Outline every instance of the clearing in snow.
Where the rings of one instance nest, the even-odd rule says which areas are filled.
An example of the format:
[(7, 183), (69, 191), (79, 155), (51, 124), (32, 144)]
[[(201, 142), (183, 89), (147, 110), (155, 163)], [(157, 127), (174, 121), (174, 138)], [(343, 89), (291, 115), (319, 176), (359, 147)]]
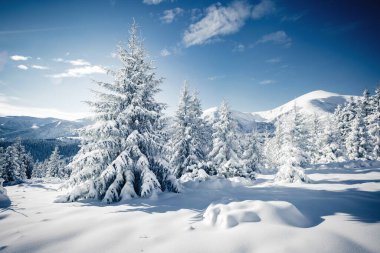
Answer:
[(0, 212), (0, 249), (4, 252), (179, 252), (369, 252), (380, 252), (380, 169), (376, 166), (361, 168), (352, 162), (338, 165), (319, 166), (305, 170), (313, 184), (273, 184), (273, 175), (259, 175), (255, 183), (245, 179), (232, 178), (228, 180), (211, 178), (203, 182), (193, 181), (185, 182), (182, 194), (163, 193), (158, 197), (135, 199), (108, 205), (95, 201), (85, 201), (69, 203), (53, 203), (61, 193), (57, 189), (60, 183), (52, 181), (32, 180), (20, 185), (6, 187), (11, 204), (4, 202)]

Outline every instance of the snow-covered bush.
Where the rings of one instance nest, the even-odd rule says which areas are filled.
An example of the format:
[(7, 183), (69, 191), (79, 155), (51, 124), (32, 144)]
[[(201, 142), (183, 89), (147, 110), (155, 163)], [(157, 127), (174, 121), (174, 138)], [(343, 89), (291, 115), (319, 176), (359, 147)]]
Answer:
[(5, 207), (9, 205), (10, 203), (9, 197), (7, 196), (7, 192), (5, 188), (3, 186), (4, 179), (2, 178), (0, 178), (0, 207)]

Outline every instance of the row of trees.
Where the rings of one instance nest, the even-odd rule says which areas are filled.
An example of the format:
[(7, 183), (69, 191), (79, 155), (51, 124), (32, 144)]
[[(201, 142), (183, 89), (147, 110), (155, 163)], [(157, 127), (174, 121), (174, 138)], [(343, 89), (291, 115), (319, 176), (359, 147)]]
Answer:
[(70, 168), (66, 166), (67, 164), (66, 160), (60, 156), (58, 146), (54, 149), (49, 158), (42, 162), (34, 162), (32, 157), (30, 153), (26, 151), (24, 146), (21, 141), (21, 139), (17, 139), (13, 144), (9, 146), (5, 149), (0, 146), (0, 176), (6, 183), (11, 182), (21, 182), (26, 179), (33, 177), (49, 177), (68, 178), (70, 175)]
[[(137, 34), (137, 27), (134, 23), (131, 28), (127, 48), (119, 46), (117, 54), (123, 66), (118, 70), (107, 72), (114, 78), (113, 82), (97, 82), (101, 89), (96, 92), (98, 100), (86, 102), (92, 107), (95, 117), (95, 123), (80, 130), (81, 148), (68, 167), (73, 168), (73, 173), (65, 185), (68, 191), (64, 201), (74, 201), (81, 198), (95, 198), (108, 203), (136, 197), (148, 197), (164, 190), (176, 192), (181, 189), (176, 179), (183, 177), (204, 177), (210, 175), (228, 177), (239, 176), (253, 179), (260, 168), (279, 168), (275, 180), (289, 182), (305, 182), (309, 181), (303, 170), (304, 166), (311, 163), (343, 161), (347, 158), (358, 159), (378, 159), (378, 145), (366, 148), (362, 136), (371, 133), (378, 144), (378, 123), (378, 101), (375, 97), (371, 97), (373, 109), (367, 110), (366, 98), (352, 102), (356, 113), (344, 127), (340, 126), (342, 111), (346, 111), (349, 105), (339, 108), (334, 116), (326, 119), (320, 119), (315, 115), (311, 121), (306, 121), (295, 105), (291, 112), (277, 120), (275, 132), (242, 134), (238, 132), (227, 103), (223, 102), (218, 111), (215, 121), (210, 127), (203, 119), (201, 105), (196, 93), (191, 93), (186, 84), (182, 91), (179, 106), (175, 116), (174, 123), (169, 130), (162, 112), (166, 105), (154, 101), (154, 97), (158, 92), (162, 79), (156, 77), (152, 63), (147, 57), (141, 41)], [(358, 143), (360, 152), (354, 155), (350, 149), (353, 142)], [(361, 155), (363, 148), (373, 155)], [(368, 131), (363, 128), (363, 124), (372, 131)], [(353, 136), (360, 135), (359, 142)]]
[(33, 160), (31, 154), (26, 152), (25, 147), (21, 144), (21, 140), (17, 139), (12, 145), (8, 146), (5, 150), (0, 146), (0, 178), (3, 178), (5, 182), (20, 181), (31, 177), (32, 172), (33, 168)]

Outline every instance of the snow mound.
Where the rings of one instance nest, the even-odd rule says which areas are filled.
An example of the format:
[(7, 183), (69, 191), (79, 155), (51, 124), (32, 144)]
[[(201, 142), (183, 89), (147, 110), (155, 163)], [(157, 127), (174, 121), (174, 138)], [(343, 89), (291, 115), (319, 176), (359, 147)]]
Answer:
[(233, 202), (226, 204), (210, 204), (203, 215), (203, 221), (207, 224), (215, 227), (230, 228), (237, 226), (242, 223), (251, 222), (260, 222), (297, 227), (308, 227), (311, 223), (295, 206), (288, 202), (280, 201), (258, 201), (253, 201)]
[(8, 196), (7, 197), (7, 192), (5, 188), (3, 186), (3, 181), (4, 181), (1, 177), (0, 179), (0, 208), (4, 208), (9, 206), (10, 204), (10, 200)]

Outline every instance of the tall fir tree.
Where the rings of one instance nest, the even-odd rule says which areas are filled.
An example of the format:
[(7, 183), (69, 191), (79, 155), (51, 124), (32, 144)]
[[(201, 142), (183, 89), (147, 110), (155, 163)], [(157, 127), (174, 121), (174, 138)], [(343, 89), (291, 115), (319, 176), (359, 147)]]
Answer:
[(58, 146), (56, 146), (45, 165), (46, 167), (46, 176), (49, 177), (53, 177), (64, 178), (65, 176), (64, 171), (64, 167), (65, 165), (62, 159), (62, 156), (60, 155)]
[(5, 169), (4, 178), (5, 182), (17, 181), (21, 181), (27, 179), (27, 171), (29, 170), (31, 171), (30, 167), (32, 167), (32, 159), (30, 155), (26, 152), (25, 148), (22, 144), (19, 137), (12, 145), (7, 147), (5, 154)]
[(299, 182), (309, 182), (308, 178), (304, 172), (303, 167), (308, 161), (305, 145), (307, 145), (305, 139), (307, 131), (302, 117), (298, 111), (295, 104), (292, 112), (287, 116), (283, 122), (283, 132), (281, 136), (281, 144), (279, 152), (279, 158), (280, 164), (279, 169), (275, 177), (275, 181), (280, 182), (292, 183)]
[(345, 149), (339, 129), (335, 115), (327, 116), (326, 123), (325, 121), (326, 126), (324, 129), (322, 136), (322, 142), (321, 140), (322, 145), (320, 155), (319, 162), (324, 163), (337, 162), (341, 162), (345, 160)]
[(160, 90), (158, 86), (162, 83), (162, 79), (157, 78), (151, 61), (147, 58), (145, 50), (137, 32), (137, 26), (134, 22), (130, 30), (130, 35), (127, 49), (121, 46), (118, 50), (118, 56), (122, 64), (122, 68), (116, 71), (108, 71), (114, 79), (113, 83), (98, 82), (105, 92), (97, 92), (98, 100), (94, 102), (89, 102), (95, 114), (95, 124), (84, 129), (80, 133), (82, 140), (81, 149), (70, 165), (74, 170), (67, 185), (71, 191), (67, 196), (66, 201), (72, 201), (82, 198), (96, 198), (108, 203), (136, 197), (148, 197), (155, 193), (167, 190), (175, 192), (179, 190), (179, 186), (168, 165), (163, 155), (163, 147), (161, 130), (163, 125), (162, 118), (162, 111), (166, 106), (155, 101), (155, 96)]
[(198, 169), (203, 168), (206, 156), (206, 151), (207, 144), (205, 127), (205, 123), (202, 118), (202, 112), (200, 102), (196, 94), (192, 94), (191, 95), (186, 82), (181, 93), (179, 106), (175, 116), (175, 122), (173, 128), (173, 132), (170, 143), (171, 143), (171, 154), (170, 163), (174, 171), (174, 175), (179, 179), (183, 174), (188, 173), (196, 177)]
[(360, 160), (369, 158), (369, 139), (367, 126), (365, 122), (365, 112), (361, 106), (358, 105), (356, 115), (352, 122), (350, 134), (348, 136), (346, 142), (348, 158), (352, 160)]
[(260, 138), (258, 133), (256, 129), (253, 129), (252, 132), (246, 135), (246, 140), (243, 146), (244, 150), (242, 156), (244, 165), (246, 169), (246, 170), (255, 172), (256, 173), (260, 171), (260, 167), (262, 167), (263, 163), (263, 157), (262, 150), (263, 146), (261, 142), (260, 143)]
[(4, 147), (0, 147), (0, 178), (5, 178), (6, 174), (6, 169), (5, 171), (6, 165), (6, 154), (4, 149), (2, 148)]
[(320, 118), (319, 117), (316, 113), (314, 113), (309, 124), (309, 131), (308, 145), (309, 143), (308, 152), (308, 156), (310, 156), (310, 162), (313, 164), (318, 163), (323, 155), (323, 150), (322, 152), (323, 144), (323, 140), (324, 128)]
[(213, 135), (213, 146), (211, 151), (209, 154), (209, 159), (211, 160), (213, 168), (214, 168), (218, 175), (223, 176), (227, 178), (237, 176), (250, 178), (254, 178), (254, 171), (245, 169), (241, 160), (240, 153), (240, 145), (238, 142), (239, 138), (237, 136), (236, 129), (236, 125), (231, 116), (231, 113), (228, 106), (226, 102), (223, 102), (219, 108), (216, 122), (213, 125), (214, 132)]
[(372, 144), (372, 155), (373, 159), (380, 160), (380, 87), (375, 88), (375, 93), (371, 98), (371, 105), (372, 111), (370, 116), (369, 117), (369, 132)]

